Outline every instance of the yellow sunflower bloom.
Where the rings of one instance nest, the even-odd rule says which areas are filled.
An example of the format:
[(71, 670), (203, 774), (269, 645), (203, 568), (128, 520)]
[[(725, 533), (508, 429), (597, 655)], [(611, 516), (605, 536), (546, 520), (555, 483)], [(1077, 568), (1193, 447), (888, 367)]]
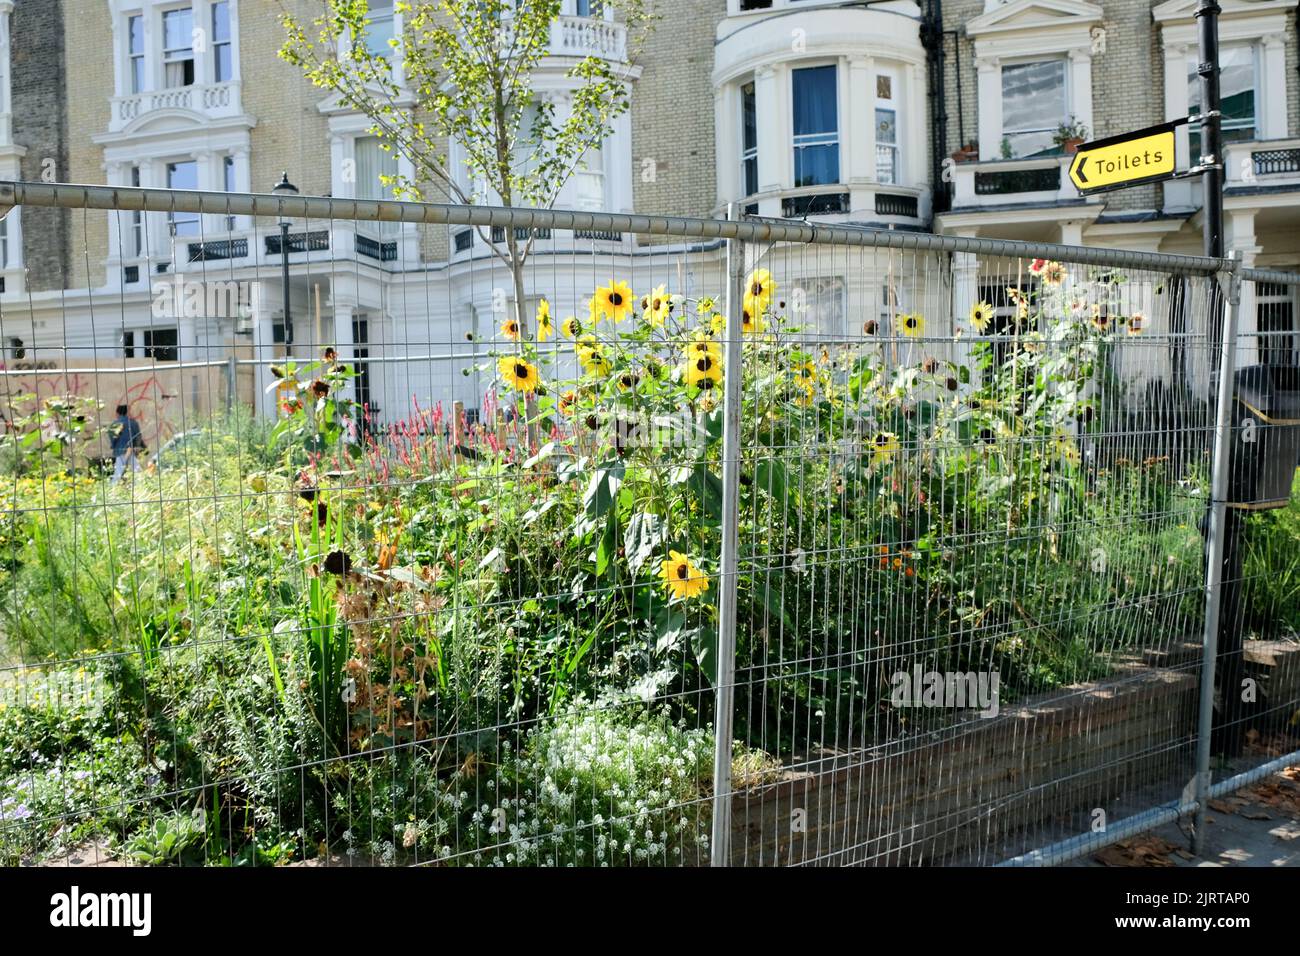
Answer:
[(514, 389), (521, 392), (531, 392), (535, 391), (539, 383), (538, 371), (536, 367), (520, 358), (512, 357), (504, 357), (499, 360), (498, 366), (502, 379)]
[(507, 318), (502, 324), (500, 328), (501, 334), (505, 337), (514, 341), (518, 341), (521, 335), (519, 322), (513, 318)]
[(1148, 321), (1146, 315), (1140, 311), (1135, 311), (1129, 318), (1127, 325), (1127, 330), (1128, 334), (1133, 335), (1141, 334), (1144, 330)]
[(994, 317), (994, 307), (986, 301), (976, 302), (971, 308), (968, 317), (973, 328), (981, 335), (986, 333)]
[(721, 358), (721, 349), (719, 343), (707, 337), (698, 337), (688, 343), (685, 350), (688, 358), (710, 355), (716, 358)]
[(561, 330), (565, 336), (571, 339), (576, 339), (583, 333), (583, 327), (580, 321), (574, 316), (570, 316), (565, 319), (561, 325)]
[(610, 285), (597, 289), (595, 299), (595, 306), (604, 317), (615, 323), (619, 323), (632, 311), (635, 300), (635, 296), (631, 288), (623, 281), (611, 281)]
[(553, 335), (555, 330), (551, 314), (549, 302), (543, 297), (539, 303), (536, 317), (538, 341), (545, 341)]
[(743, 334), (750, 335), (763, 332), (766, 328), (766, 323), (762, 315), (764, 306), (759, 300), (747, 295), (744, 300), (742, 326)]
[(747, 277), (745, 299), (754, 299), (758, 304), (756, 311), (761, 312), (769, 305), (777, 288), (776, 283), (767, 269), (756, 269)]
[(561, 414), (568, 415), (572, 415), (577, 399), (577, 395), (575, 391), (570, 390), (563, 393), (560, 397), (558, 404), (558, 409)]
[(721, 358), (718, 354), (711, 352), (697, 352), (689, 355), (684, 365), (684, 376), (688, 385), (703, 389), (711, 388), (723, 379), (723, 367)]
[(919, 337), (923, 335), (925, 330), (925, 320), (923, 316), (919, 314), (904, 314), (899, 316), (899, 323), (900, 329), (903, 335), (909, 337)]
[(665, 587), (674, 597), (685, 599), (697, 597), (709, 589), (708, 577), (694, 565), (688, 556), (676, 551), (670, 551), (668, 560), (662, 562), (661, 576)]
[(871, 439), (872, 453), (872, 461), (876, 464), (883, 464), (887, 463), (899, 452), (900, 446), (896, 435), (888, 432), (879, 432)]
[(815, 387), (817, 379), (817, 370), (814, 363), (805, 361), (794, 366), (791, 370), (797, 384), (806, 389), (810, 389)]
[(712, 335), (721, 335), (725, 334), (726, 326), (726, 317), (720, 313), (713, 313), (710, 318), (710, 331)]
[(662, 326), (669, 316), (673, 308), (673, 297), (666, 290), (666, 286), (662, 283), (648, 295), (642, 298), (642, 310), (646, 321), (655, 326)]

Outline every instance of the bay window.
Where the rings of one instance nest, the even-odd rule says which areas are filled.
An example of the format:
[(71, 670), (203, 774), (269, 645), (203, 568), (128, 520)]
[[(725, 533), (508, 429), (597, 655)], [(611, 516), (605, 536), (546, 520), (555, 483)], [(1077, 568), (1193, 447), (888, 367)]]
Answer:
[(794, 187), (802, 187), (839, 183), (839, 160), (837, 71), (834, 65), (796, 69), (792, 71)]
[(1066, 62), (1063, 58), (1035, 62), (1003, 65), (1001, 69), (1002, 125), (1001, 156), (1006, 159), (1050, 155), (1058, 151), (1054, 140), (1059, 126), (1066, 121), (1068, 114), (1066, 84)]
[(193, 40), (193, 16), (191, 7), (163, 11), (163, 41), (164, 83), (169, 88), (189, 86), (195, 82)]
[(758, 141), (755, 84), (751, 81), (741, 86), (742, 147), (741, 158), (742, 165), (741, 176), (743, 196), (751, 196), (758, 192)]

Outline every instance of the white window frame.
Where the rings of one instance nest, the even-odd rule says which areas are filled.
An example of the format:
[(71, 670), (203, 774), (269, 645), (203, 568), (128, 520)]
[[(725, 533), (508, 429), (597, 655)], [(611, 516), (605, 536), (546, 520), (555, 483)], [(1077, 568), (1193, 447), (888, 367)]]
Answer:
[[(194, 13), (195, 9), (193, 5), (180, 5), (159, 10), (161, 60), (163, 89), (183, 89), (198, 83), (198, 58), (194, 46)], [(188, 13), (190, 30), (186, 46), (167, 47), (167, 23), (169, 15)], [(182, 64), (181, 69), (183, 74), (183, 65), (186, 61), (190, 62), (191, 82), (173, 85), (167, 79), (167, 67), (173, 63)], [(181, 52), (188, 52), (188, 57), (172, 55)]]
[[(173, 210), (165, 212), (169, 236), (173, 238), (198, 237), (203, 232), (201, 214)], [(174, 167), (187, 164), (193, 165), (195, 172), (194, 180), (195, 184), (194, 188), (203, 188), (200, 180), (201, 168), (199, 161), (194, 156), (167, 160), (164, 164), (164, 174), (168, 189), (181, 188), (173, 185), (172, 176)], [(180, 232), (179, 227), (193, 222), (194, 232)]]
[[(125, 22), (126, 74), (126, 92), (133, 95), (145, 92), (149, 89), (146, 20), (144, 13), (140, 11), (127, 14)], [(132, 23), (139, 25), (139, 51), (133, 48)]]
[[(232, 82), (235, 77), (235, 45), (234, 41), (236, 25), (234, 6), (234, 0), (214, 0), (208, 4), (208, 25), (211, 39), (209, 44), (211, 68), (211, 82), (216, 83)], [(218, 40), (216, 24), (217, 10), (223, 4), (226, 9), (226, 15), (228, 35), (225, 40)], [(218, 76), (218, 70), (220, 59), (218, 52), (223, 46), (226, 50), (229, 63), (229, 75), (223, 78)]]
[[(841, 184), (844, 180), (844, 151), (842, 147), (843, 111), (843, 96), (840, 88), (842, 80), (842, 65), (839, 59), (825, 61), (802, 61), (790, 67), (788, 80), (790, 101), (789, 117), (791, 136), (791, 150), (790, 155), (792, 183), (793, 188), (802, 189), (830, 188)], [(835, 129), (833, 133), (794, 134), (796, 106), (794, 92), (795, 76), (800, 70), (832, 68), (835, 79), (833, 86), (836, 97)], [(798, 185), (799, 153), (800, 149), (832, 145), (836, 147), (836, 177), (835, 182), (809, 184), (805, 186)]]
[[(901, 79), (897, 71), (886, 68), (876, 68), (871, 78), (874, 101), (874, 109), (870, 119), (875, 126), (875, 148), (874, 167), (876, 180), (882, 184), (897, 185), (901, 182), (902, 144), (903, 137), (902, 122), (905, 111), (901, 107), (900, 97)], [(893, 112), (894, 143), (886, 143), (881, 141), (879, 115), (881, 111)], [(887, 180), (881, 173), (881, 155), (892, 152), (891, 176)], [(890, 82), (890, 98), (879, 97), (879, 77), (887, 77)]]
[[(740, 176), (740, 193), (745, 199), (760, 192), (759, 165), (759, 141), (756, 78), (752, 77), (739, 83), (737, 87), (740, 106), (739, 112)], [(754, 100), (754, 141), (752, 146), (745, 145), (745, 101), (747, 95)], [(754, 170), (754, 190), (748, 188), (748, 172), (751, 162)], [(746, 95), (746, 87), (750, 92)]]
[[(1071, 116), (1071, 106), (1072, 102), (1069, 59), (1062, 55), (1050, 55), (1048, 56), (1028, 56), (1003, 62), (999, 75), (999, 95), (1002, 103), (1001, 120), (1001, 129), (997, 147), (999, 158), (1023, 159), (1032, 157), (1042, 158), (1035, 154), (1017, 155), (1013, 152), (1009, 158), (1002, 153), (1002, 143), (1012, 135), (1049, 132), (1054, 133), (1059, 126), (1068, 122)], [(1058, 119), (1057, 126), (1041, 127), (1009, 128), (1005, 97), (1005, 75), (1007, 70), (1046, 63), (1059, 64), (1061, 72), (1061, 93), (1062, 113)], [(1041, 155), (1052, 155), (1050, 151)]]

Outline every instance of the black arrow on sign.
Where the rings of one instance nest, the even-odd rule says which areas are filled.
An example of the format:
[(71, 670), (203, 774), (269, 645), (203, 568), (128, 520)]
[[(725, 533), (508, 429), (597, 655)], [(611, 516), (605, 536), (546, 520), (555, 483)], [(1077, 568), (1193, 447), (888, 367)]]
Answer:
[(1086, 163), (1086, 155), (1081, 155), (1077, 163), (1076, 170), (1078, 178), (1081, 182), (1087, 183), (1088, 179), (1084, 173), (1084, 167)]

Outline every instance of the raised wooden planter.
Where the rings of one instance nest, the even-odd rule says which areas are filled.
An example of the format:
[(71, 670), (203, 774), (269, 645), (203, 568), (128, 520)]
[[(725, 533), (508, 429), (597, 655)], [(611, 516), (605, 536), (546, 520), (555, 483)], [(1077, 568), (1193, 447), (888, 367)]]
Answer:
[(935, 733), (853, 752), (820, 753), (787, 770), (783, 780), (736, 794), (733, 806), (732, 865), (776, 865), (923, 864), (977, 851), (1015, 830), (1065, 816), (1082, 833), (1091, 808), (1108, 806), (1142, 782), (1189, 780), (1196, 722), (1197, 676), (1190, 669), (1125, 664), (1110, 678), (1029, 699), (991, 719), (971, 716)]

